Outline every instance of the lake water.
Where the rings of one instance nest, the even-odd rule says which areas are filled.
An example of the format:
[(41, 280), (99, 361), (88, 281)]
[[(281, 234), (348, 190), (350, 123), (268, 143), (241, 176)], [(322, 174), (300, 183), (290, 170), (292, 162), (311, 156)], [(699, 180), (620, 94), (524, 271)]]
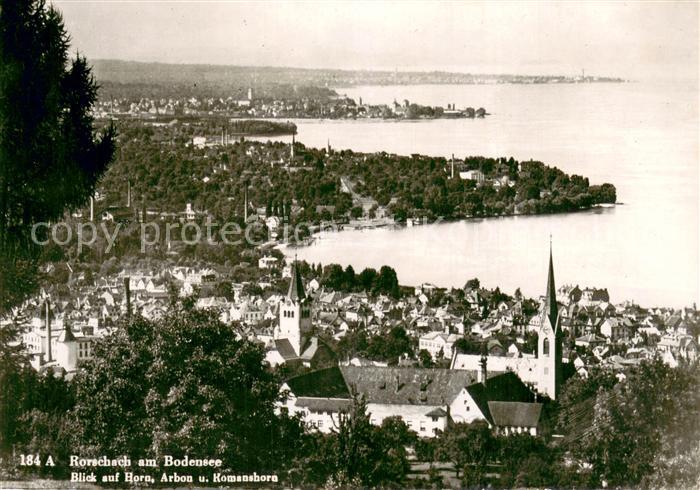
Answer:
[(499, 286), (510, 294), (519, 286), (525, 294), (536, 296), (544, 292), (549, 238), (552, 234), (557, 285), (567, 283), (608, 288), (614, 302), (631, 299), (643, 305), (683, 306), (699, 300), (698, 185), (698, 83), (636, 83), (625, 84), (434, 86), (393, 86), (338, 89), (343, 93), (367, 103), (389, 103), (406, 99), (421, 104), (485, 107), (490, 114), (487, 118), (406, 122), (297, 120), (298, 140), (309, 146), (325, 146), (328, 140), (334, 149), (347, 148), (362, 152), (385, 151), (402, 154), (513, 156), (520, 160), (532, 158), (590, 178), (591, 184), (610, 182), (617, 186), (619, 207), (565, 215), (503, 218), (430, 225), (410, 228), (351, 231), (323, 235), (310, 246), (295, 250), (300, 259), (324, 263), (352, 264), (356, 270), (388, 264), (396, 269), (402, 285), (432, 282), (441, 286), (462, 286), (469, 278), (478, 277), (486, 287)]

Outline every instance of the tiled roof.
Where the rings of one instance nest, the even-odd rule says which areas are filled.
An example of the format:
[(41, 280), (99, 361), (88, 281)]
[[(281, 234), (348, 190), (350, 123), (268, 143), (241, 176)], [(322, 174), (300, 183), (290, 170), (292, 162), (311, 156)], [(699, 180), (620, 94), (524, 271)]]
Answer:
[(389, 404), (424, 405), (442, 405), (450, 403), (459, 393), (462, 389), (473, 383), (476, 378), (476, 372), (457, 370), (388, 367), (369, 367), (341, 366), (342, 373), (348, 386), (365, 395), (368, 403)]
[(486, 384), (482, 383), (476, 383), (467, 387), (468, 392), (486, 418), (493, 423), (490, 412), (488, 402), (492, 401), (509, 402), (534, 402), (534, 395), (532, 392), (514, 372), (507, 372), (487, 379)]
[(318, 337), (311, 337), (303, 348), (300, 357), (305, 360), (312, 360), (318, 350), (319, 346), (319, 341)]
[(287, 380), (287, 384), (294, 395), (298, 397), (327, 398), (350, 398), (350, 394), (344, 378), (338, 366), (328, 368), (319, 370), (291, 378)]
[(306, 408), (311, 411), (316, 412), (348, 412), (352, 405), (352, 401), (348, 398), (326, 398), (304, 397), (299, 397), (296, 402), (297, 406)]
[(435, 408), (427, 413), (426, 416), (433, 417), (445, 417), (448, 415), (447, 413), (444, 409), (440, 408)]
[(502, 427), (537, 427), (539, 423), (542, 408), (542, 404), (538, 403), (515, 402), (495, 401), (488, 401), (488, 408), (494, 425)]
[(575, 339), (576, 342), (589, 342), (587, 343), (596, 342), (605, 342), (605, 339), (602, 338), (595, 335), (591, 333)]
[(275, 347), (281, 356), (286, 360), (297, 358), (298, 356), (288, 339), (279, 339), (275, 340)]

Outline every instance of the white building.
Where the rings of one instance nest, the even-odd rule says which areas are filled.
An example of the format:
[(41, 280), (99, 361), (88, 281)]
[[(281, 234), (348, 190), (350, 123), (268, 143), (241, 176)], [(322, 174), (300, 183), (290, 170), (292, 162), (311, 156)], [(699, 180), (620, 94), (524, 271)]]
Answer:
[[(537, 357), (515, 357), (487, 356), (489, 372), (502, 372), (511, 371), (518, 375), (521, 380), (534, 386), (537, 391), (554, 399), (558, 396), (562, 381), (562, 336), (561, 319), (556, 297), (552, 256), (550, 249), (549, 269), (546, 295), (542, 310), (536, 323), (538, 327), (538, 350)], [(453, 357), (451, 369), (460, 369), (473, 370), (479, 363), (482, 356), (456, 353)]]
[(43, 306), (49, 310), (44, 313), (45, 318), (43, 324), (41, 321), (33, 322), (31, 328), (22, 335), (22, 339), (30, 356), (31, 365), (37, 370), (52, 369), (58, 368), (69, 374), (76, 371), (80, 363), (93, 357), (93, 343), (97, 337), (93, 334), (93, 327), (86, 327), (82, 331), (74, 332), (68, 322), (55, 318), (50, 308)]
[(196, 218), (196, 214), (193, 208), (191, 203), (187, 202), (189, 203), (186, 203), (186, 208), (184, 212), (184, 216), (186, 220), (191, 221), (195, 219)]
[(388, 417), (400, 417), (419, 437), (433, 437), (446, 429), (450, 423), (466, 423), (484, 419), (492, 428), (505, 433), (527, 432), (535, 435), (539, 427), (541, 404), (534, 402), (534, 394), (512, 373), (505, 373), (488, 378), (484, 383), (486, 373), (453, 370), (364, 366), (342, 366), (319, 370), (289, 379), (281, 388), (287, 399), (277, 407), (293, 415), (300, 415), (309, 429), (327, 433), (338, 427), (342, 417), (352, 408), (351, 390), (364, 396), (367, 403), (367, 413), (373, 425), (380, 425)]
[(485, 175), (479, 170), (469, 170), (467, 171), (463, 171), (459, 172), (460, 178), (464, 180), (471, 180), (477, 182), (479, 185), (485, 181)]
[(608, 338), (613, 342), (623, 339), (627, 337), (627, 330), (624, 324), (616, 318), (606, 318), (603, 322), (600, 327), (600, 334)]
[(264, 256), (266, 257), (261, 257), (258, 261), (258, 268), (263, 269), (271, 269), (277, 266), (279, 259), (275, 257), (269, 256)]
[(462, 337), (456, 334), (451, 334), (440, 332), (429, 332), (419, 338), (419, 350), (425, 350), (430, 353), (433, 359), (437, 360), (441, 358), (453, 358), (453, 353), (454, 343)]

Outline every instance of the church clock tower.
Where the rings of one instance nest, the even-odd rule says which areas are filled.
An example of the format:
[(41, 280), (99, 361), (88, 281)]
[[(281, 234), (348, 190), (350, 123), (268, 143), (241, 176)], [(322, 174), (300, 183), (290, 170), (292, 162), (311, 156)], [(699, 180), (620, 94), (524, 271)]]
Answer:
[(279, 329), (275, 338), (278, 339), (287, 339), (291, 344), (297, 355), (301, 355), (305, 343), (311, 331), (311, 315), (310, 298), (306, 295), (298, 268), (296, 260), (292, 263), (290, 285), (285, 299), (280, 303), (279, 318)]
[(538, 389), (554, 400), (558, 397), (562, 382), (562, 336), (561, 321), (557, 304), (551, 245), (550, 241), (550, 251), (547, 287), (538, 336), (538, 364), (539, 374)]

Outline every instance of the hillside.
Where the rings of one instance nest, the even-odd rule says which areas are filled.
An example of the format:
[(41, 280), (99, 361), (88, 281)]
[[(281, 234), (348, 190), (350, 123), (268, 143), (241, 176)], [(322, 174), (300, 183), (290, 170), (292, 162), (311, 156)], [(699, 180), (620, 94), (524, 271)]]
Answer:
[(242, 96), (249, 86), (263, 93), (273, 88), (288, 86), (292, 94), (309, 91), (309, 87), (321, 87), (310, 92), (333, 93), (329, 88), (362, 85), (381, 85), (519, 83), (620, 82), (624, 80), (605, 77), (574, 78), (563, 76), (534, 76), (499, 74), (475, 74), (437, 71), (426, 72), (412, 71), (388, 71), (313, 69), (286, 67), (262, 67), (223, 65), (151, 63), (115, 60), (93, 60), (92, 64), (96, 78), (107, 91), (116, 90), (120, 87), (153, 93), (156, 89), (173, 88), (195, 90), (203, 95), (216, 96)]

